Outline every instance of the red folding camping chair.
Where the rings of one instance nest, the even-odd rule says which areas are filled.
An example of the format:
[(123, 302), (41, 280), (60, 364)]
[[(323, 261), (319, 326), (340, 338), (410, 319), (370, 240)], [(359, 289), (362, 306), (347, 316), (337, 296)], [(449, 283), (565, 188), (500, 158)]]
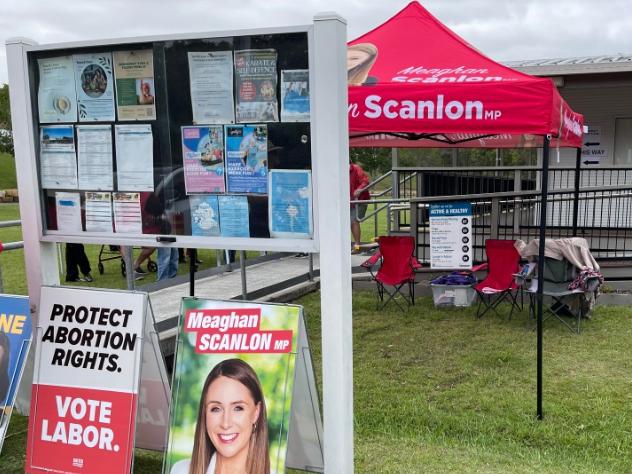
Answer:
[[(485, 243), (488, 262), (472, 268), (473, 271), (487, 269), (488, 273), (485, 279), (480, 282), (474, 287), (479, 297), (479, 303), (477, 309), (477, 318), (484, 316), (488, 311), (492, 310), (498, 314), (497, 306), (505, 300), (511, 303), (511, 309), (509, 315), (510, 320), (514, 309), (522, 310), (522, 291), (515, 281), (514, 275), (518, 273), (520, 256), (514, 245), (514, 240), (502, 240), (488, 239)], [(519, 291), (521, 296), (521, 302), (519, 305), (517, 299)]]
[[(360, 265), (369, 270), (377, 286), (378, 298), (383, 304), (378, 304), (378, 309), (384, 308), (390, 301), (394, 301), (400, 309), (405, 310), (395, 298), (399, 294), (406, 301), (407, 305), (414, 305), (414, 293), (415, 271), (423, 267), (414, 255), (414, 238), (410, 236), (380, 236), (378, 240), (379, 247), (377, 252)], [(404, 285), (408, 285), (408, 297), (402, 291)], [(384, 301), (384, 293), (389, 297)], [(390, 292), (387, 287), (394, 287)]]

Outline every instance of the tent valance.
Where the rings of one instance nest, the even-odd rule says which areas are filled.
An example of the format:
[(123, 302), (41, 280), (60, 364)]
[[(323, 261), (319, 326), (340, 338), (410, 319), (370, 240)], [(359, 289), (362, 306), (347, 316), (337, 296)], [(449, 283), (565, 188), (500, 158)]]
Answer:
[(350, 43), (348, 47), (349, 123), (352, 146), (428, 146), (510, 147), (541, 146), (541, 140), (533, 136), (551, 135), (553, 146), (581, 147), (583, 117), (567, 105), (550, 79), (533, 77), (499, 64), (485, 56), (441, 23), (417, 2), (412, 2), (388, 21)]

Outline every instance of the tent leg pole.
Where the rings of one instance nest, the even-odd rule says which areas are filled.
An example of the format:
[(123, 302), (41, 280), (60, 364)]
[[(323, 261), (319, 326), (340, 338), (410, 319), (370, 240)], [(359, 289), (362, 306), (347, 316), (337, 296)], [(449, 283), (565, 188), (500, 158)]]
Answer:
[(541, 188), (540, 224), (539, 233), (538, 264), (537, 313), (537, 320), (536, 324), (537, 330), (537, 420), (543, 420), (542, 399), (542, 366), (543, 344), (543, 323), (542, 319), (543, 309), (543, 273), (545, 253), (545, 248), (547, 209), (548, 179), (549, 163), (549, 136), (544, 136), (542, 159)]
[(572, 227), (573, 237), (577, 236), (578, 221), (579, 203), (579, 193), (581, 182), (581, 148), (577, 148), (576, 153), (576, 163), (574, 181), (574, 187), (573, 210), (573, 218)]

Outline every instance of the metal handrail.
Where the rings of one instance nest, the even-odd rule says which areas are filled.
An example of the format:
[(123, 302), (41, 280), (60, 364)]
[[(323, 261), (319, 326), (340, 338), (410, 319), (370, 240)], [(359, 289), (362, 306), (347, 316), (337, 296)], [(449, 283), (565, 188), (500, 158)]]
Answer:
[(14, 242), (2, 243), (2, 250), (5, 251), (15, 250), (24, 248), (24, 241), (18, 241)]
[[(450, 171), (454, 172), (465, 171), (542, 171), (541, 166), (528, 165), (523, 166), (473, 166), (469, 167), (465, 166), (453, 167), (448, 166), (432, 167), (393, 167), (391, 170), (401, 172), (421, 172), (444, 171)], [(581, 168), (581, 172), (592, 171), (632, 171), (632, 167), (603, 167), (590, 168)], [(576, 166), (566, 166), (557, 166), (549, 168), (549, 172), (560, 170), (573, 171), (577, 170)]]
[(9, 221), (4, 221), (0, 222), (0, 228), (4, 228), (11, 227), (21, 226), (21, 221), (19, 220), (11, 220)]

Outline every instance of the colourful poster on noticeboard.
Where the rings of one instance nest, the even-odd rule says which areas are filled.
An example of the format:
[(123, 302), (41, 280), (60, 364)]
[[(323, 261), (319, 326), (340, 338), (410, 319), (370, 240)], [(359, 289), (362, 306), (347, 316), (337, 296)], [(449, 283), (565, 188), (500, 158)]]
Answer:
[(224, 172), (224, 143), (222, 126), (186, 126), (181, 128), (182, 138), (182, 148), (185, 186), (186, 194), (222, 193), (225, 191)]
[(298, 329), (302, 309), (298, 306), (183, 298), (175, 366), (169, 439), (163, 472), (171, 474), (186, 474), (192, 466), (195, 472), (214, 472), (215, 465), (228, 462), (238, 464), (238, 472), (267, 472), (278, 474), (285, 472), (289, 420), (293, 393)]
[(227, 192), (234, 193), (266, 194), (268, 181), (267, 139), (268, 134), (266, 125), (230, 125), (225, 127), (226, 147), (226, 172)]
[(31, 341), (31, 321), (28, 297), (0, 294), (0, 452), (7, 431), (17, 391)]

